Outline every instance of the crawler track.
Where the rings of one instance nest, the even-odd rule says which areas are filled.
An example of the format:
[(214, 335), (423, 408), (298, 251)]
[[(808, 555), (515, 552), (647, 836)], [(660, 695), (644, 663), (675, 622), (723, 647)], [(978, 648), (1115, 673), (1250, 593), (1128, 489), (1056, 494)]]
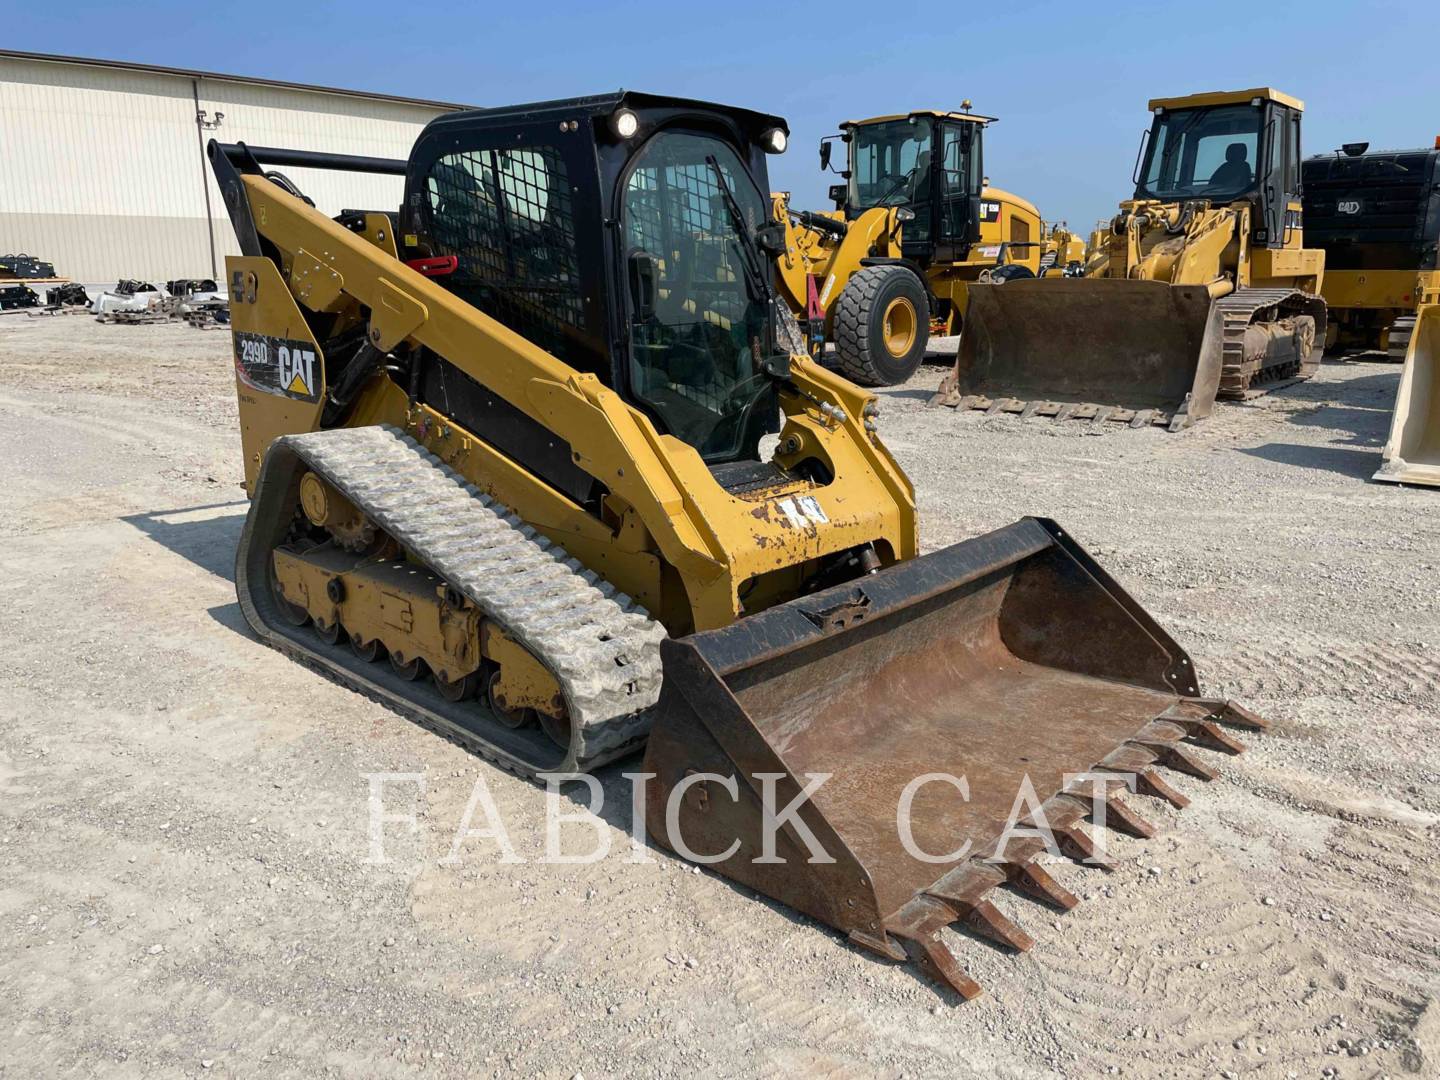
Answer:
[[(450, 739), (521, 774), (586, 772), (639, 746), (647, 736), (661, 681), (660, 643), (665, 632), (642, 608), (459, 476), (408, 436), (389, 426), (332, 430), (278, 438), (267, 454), (237, 552), (237, 591), (247, 621), (266, 643), (394, 707)], [(571, 745), (563, 751), (536, 729), (507, 729), (476, 702), (449, 703), (424, 683), (408, 682), (355, 656), (344, 643), (327, 646), (310, 627), (293, 627), (279, 614), (267, 577), (273, 550), (285, 540), (295, 518), (300, 478), (307, 469), (317, 472), (400, 545), (410, 560), (423, 565), (453, 586), (545, 664), (561, 685), (571, 724)]]
[[(1222, 361), (1217, 398), (1233, 400), (1249, 399), (1289, 383), (1310, 378), (1319, 367), (1326, 330), (1326, 306), (1321, 298), (1296, 290), (1283, 288), (1267, 289), (1244, 288), (1216, 300), (1211, 320), (1218, 318), (1221, 336)], [(1291, 315), (1311, 315), (1315, 321), (1315, 346), (1305, 359), (1262, 367), (1260, 359), (1247, 359), (1244, 350), (1245, 331), (1251, 324), (1270, 322)], [(1213, 322), (1207, 338), (1216, 328)]]

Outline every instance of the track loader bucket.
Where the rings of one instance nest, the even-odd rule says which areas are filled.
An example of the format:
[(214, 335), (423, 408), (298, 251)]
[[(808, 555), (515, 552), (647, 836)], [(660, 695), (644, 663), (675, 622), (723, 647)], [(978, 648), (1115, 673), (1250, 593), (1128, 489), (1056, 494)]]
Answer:
[(1373, 477), (1379, 481), (1440, 487), (1440, 305), (1426, 305), (1420, 309), (1405, 357), (1388, 440), (1384, 449), (1382, 466)]
[[(1151, 618), (1051, 520), (1025, 518), (1009, 527), (709, 631), (663, 643), (664, 683), (647, 756), (646, 826), (658, 843), (847, 933), (851, 940), (895, 961), (911, 960), (966, 999), (980, 992), (941, 939), (952, 922), (1016, 950), (1028, 949), (1033, 939), (989, 902), (989, 891), (1004, 884), (1061, 910), (1078, 902), (1037, 860), (1048, 852), (1103, 866), (1085, 820), (1145, 837), (1154, 830), (1117, 797), (1126, 788), (1185, 805), (1155, 768), (1164, 765), (1208, 779), (1215, 775), (1188, 744), (1238, 753), (1242, 748), (1218, 724), (1260, 728), (1264, 722), (1228, 702), (1200, 698), (1191, 660)], [(788, 818), (784, 812), (817, 776), (826, 777)]]
[(998, 284), (972, 284), (955, 370), (934, 398), (934, 404), (1041, 415), (1128, 421), (1134, 426), (1156, 423), (1176, 429), (1210, 414), (1219, 386), (1222, 353), (1218, 346), (1202, 351), (1212, 304), (1207, 287), (1144, 280), (1084, 279), (1025, 279)]

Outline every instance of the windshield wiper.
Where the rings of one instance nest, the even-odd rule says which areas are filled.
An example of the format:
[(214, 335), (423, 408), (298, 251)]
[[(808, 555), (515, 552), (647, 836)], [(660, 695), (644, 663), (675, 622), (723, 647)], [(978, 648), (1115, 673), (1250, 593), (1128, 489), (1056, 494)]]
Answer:
[(763, 270), (764, 258), (756, 238), (744, 216), (742, 209), (735, 198), (714, 155), (707, 155), (706, 161), (713, 174), (723, 202), (739, 239), (737, 245), (741, 258), (742, 269), (753, 296), (763, 304), (771, 298), (768, 279)]
[(886, 205), (887, 200), (899, 191), (901, 187), (909, 184), (913, 170), (909, 170), (899, 175), (891, 186), (886, 191), (883, 195), (876, 199), (873, 205), (878, 207)]

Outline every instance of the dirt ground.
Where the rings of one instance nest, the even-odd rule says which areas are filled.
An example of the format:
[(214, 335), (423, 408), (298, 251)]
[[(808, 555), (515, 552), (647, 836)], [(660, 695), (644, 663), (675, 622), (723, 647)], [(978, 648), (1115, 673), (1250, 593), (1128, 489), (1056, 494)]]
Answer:
[[(1218, 759), (1219, 781), (1172, 780), (1195, 801), (1185, 812), (1134, 799), (1162, 830), (1153, 841), (1113, 839), (1116, 874), (1060, 865), (1054, 872), (1086, 901), (1064, 917), (1008, 894), (999, 903), (1039, 940), (1019, 957), (952, 936), (957, 956), (989, 993), (957, 1007), (907, 970), (858, 953), (828, 929), (660, 853), (632, 862), (623, 767), (603, 772), (610, 854), (594, 865), (542, 865), (545, 794), (256, 642), (241, 619), (232, 587), (232, 555), (244, 512), (228, 335), (176, 326), (106, 326), (82, 316), (0, 319), (0, 1075), (8, 1076), (633, 1075), (1368, 1077), (1440, 1074), (1440, 492), (1372, 485), (1399, 371), (1388, 363), (1328, 362), (1315, 380), (1243, 406), (1227, 405), (1197, 428), (1179, 435), (926, 409), (939, 367), (884, 395), (881, 430), (916, 483), (928, 549), (1034, 514), (1056, 517), (1193, 653), (1206, 692), (1236, 698), (1275, 722), (1242, 757)], [(442, 863), (477, 779), (484, 779), (524, 864), (503, 864), (490, 840), (469, 840), (457, 864)], [(421, 773), (385, 788), (386, 809), (419, 819), (384, 826), (385, 864), (370, 864), (370, 773)], [(595, 830), (578, 823), (563, 835), (582, 851)]]

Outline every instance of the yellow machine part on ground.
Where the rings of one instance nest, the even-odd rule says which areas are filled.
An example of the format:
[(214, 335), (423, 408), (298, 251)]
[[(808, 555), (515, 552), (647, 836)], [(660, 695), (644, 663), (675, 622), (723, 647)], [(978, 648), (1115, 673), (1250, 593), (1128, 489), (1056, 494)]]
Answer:
[(1383, 462), (1373, 479), (1386, 482), (1440, 487), (1440, 303), (1422, 305), (1417, 314), (1415, 326), (1405, 358), (1388, 438), (1383, 451)]

